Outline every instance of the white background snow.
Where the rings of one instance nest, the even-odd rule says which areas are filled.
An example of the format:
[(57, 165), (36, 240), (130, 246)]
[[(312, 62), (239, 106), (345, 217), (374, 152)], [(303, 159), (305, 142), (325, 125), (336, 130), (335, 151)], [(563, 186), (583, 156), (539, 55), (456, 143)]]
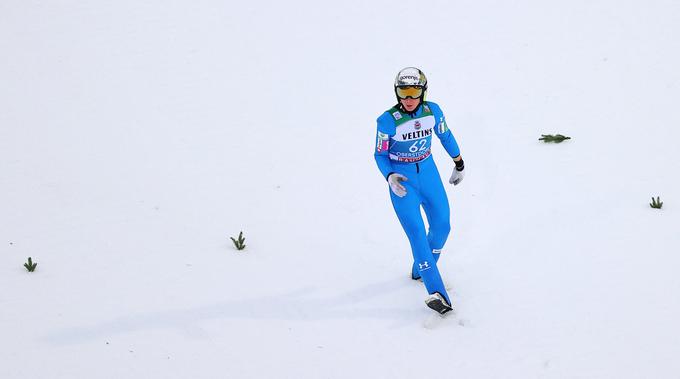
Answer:
[[(676, 1), (351, 1), (72, 1), (2, 0), (0, 8), (0, 378), (680, 378), (680, 274), (680, 176), (680, 3)], [(452, 292), (456, 314), (439, 321), (423, 303), (426, 293), (421, 283), (410, 280), (411, 250), (389, 202), (388, 189), (373, 160), (376, 117), (395, 103), (391, 82), (399, 69), (413, 65), (423, 69), (431, 82), (428, 99), (440, 104), (463, 151), (467, 176), (460, 186), (447, 186), (454, 226), (439, 267)], [(434, 156), (445, 181), (453, 165), (436, 139)], [(556, 145), (537, 141), (543, 133), (570, 135), (572, 140)], [(228, 238), (244, 231), (247, 249), (238, 253)], [(39, 264), (33, 274), (21, 267), (30, 255)], [(652, 195), (662, 197), (663, 210), (649, 207)]]

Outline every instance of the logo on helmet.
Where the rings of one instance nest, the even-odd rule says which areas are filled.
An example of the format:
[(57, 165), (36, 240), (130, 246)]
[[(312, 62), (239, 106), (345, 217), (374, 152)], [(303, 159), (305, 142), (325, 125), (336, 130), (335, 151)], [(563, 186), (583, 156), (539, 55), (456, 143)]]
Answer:
[(420, 78), (416, 76), (410, 75), (403, 75), (405, 76), (400, 76), (400, 81), (412, 80), (418, 82)]

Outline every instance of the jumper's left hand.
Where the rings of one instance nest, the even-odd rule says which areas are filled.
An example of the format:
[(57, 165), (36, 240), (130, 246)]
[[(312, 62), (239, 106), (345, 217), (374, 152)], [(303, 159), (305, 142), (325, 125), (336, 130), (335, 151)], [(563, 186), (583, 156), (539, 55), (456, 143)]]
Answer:
[(454, 163), (456, 163), (456, 167), (454, 167), (453, 172), (449, 180), (449, 184), (457, 185), (463, 180), (464, 176), (464, 165), (462, 159), (457, 162)]
[(463, 179), (464, 177), (464, 169), (460, 171), (457, 170), (459, 169), (454, 168), (453, 172), (449, 180), (449, 183), (455, 185), (459, 184)]

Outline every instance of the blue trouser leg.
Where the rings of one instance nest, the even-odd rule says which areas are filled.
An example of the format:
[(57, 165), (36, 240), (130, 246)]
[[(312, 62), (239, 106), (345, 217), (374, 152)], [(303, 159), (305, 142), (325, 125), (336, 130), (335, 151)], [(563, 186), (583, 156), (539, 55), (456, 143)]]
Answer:
[[(433, 253), (434, 263), (438, 262), (440, 256), (439, 252), (443, 247), (448, 237), (450, 230), (450, 209), (447, 196), (436, 167), (433, 162), (426, 162), (422, 168), (420, 177), (420, 195), (422, 199), (422, 205), (428, 220), (429, 228), (427, 236), (429, 246)], [(419, 279), (417, 262), (414, 261), (412, 269), (412, 278)]]
[[(430, 233), (435, 232), (433, 236), (429, 237), (425, 230), (424, 222), (421, 215), (420, 208), (426, 201), (430, 208), (441, 207), (441, 199), (436, 202), (426, 200), (423, 196), (427, 197), (431, 192), (436, 193), (436, 189), (423, 187), (428, 186), (436, 187), (438, 181), (439, 186), (443, 188), (435, 167), (432, 160), (431, 164), (420, 164), (418, 172), (414, 165), (396, 165), (397, 171), (407, 177), (408, 181), (401, 183), (406, 187), (407, 195), (401, 198), (390, 191), (393, 207), (410, 243), (414, 260), (415, 273), (422, 278), (426, 288), (430, 294), (438, 292), (450, 303), (448, 295), (446, 291), (433, 255), (430, 240), (443, 245), (448, 235), (447, 229), (445, 235), (441, 234), (446, 228), (440, 227), (430, 228)], [(435, 211), (437, 217), (442, 217), (444, 213), (448, 214), (448, 200), (444, 199), (447, 209)], [(426, 174), (424, 170), (433, 171)], [(435, 181), (432, 175), (437, 175)], [(428, 220), (433, 216), (428, 215)], [(448, 225), (448, 218), (445, 224)]]
[[(421, 190), (421, 195), (423, 198), (423, 207), (428, 220), (429, 227), (428, 236), (428, 241), (431, 249), (438, 252), (442, 249), (449, 235), (451, 229), (450, 222), (450, 209), (447, 195), (436, 167), (433, 163), (432, 168), (427, 170), (428, 180), (428, 185)], [(439, 253), (435, 253), (435, 260), (439, 259)]]

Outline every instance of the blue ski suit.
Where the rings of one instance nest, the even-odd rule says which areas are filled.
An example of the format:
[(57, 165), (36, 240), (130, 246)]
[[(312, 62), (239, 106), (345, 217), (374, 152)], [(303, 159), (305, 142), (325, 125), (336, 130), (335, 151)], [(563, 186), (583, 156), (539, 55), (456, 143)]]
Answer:
[[(436, 135), (449, 155), (454, 158), (460, 155), (459, 147), (452, 133), (448, 128), (442, 111), (436, 103), (425, 101), (412, 113), (404, 112), (398, 105), (383, 113), (377, 120), (377, 131), (374, 157), (380, 171), (386, 179), (392, 173), (400, 173), (409, 179), (400, 183), (406, 188), (407, 194), (402, 198), (389, 191), (393, 207), (410, 243), (413, 257), (412, 278), (422, 279), (429, 294), (439, 293), (451, 304), (450, 300), (437, 267), (437, 260), (450, 232), (450, 210), (447, 196), (438, 171), (431, 154), (432, 134)], [(426, 232), (420, 209), (423, 206), (430, 229)]]

